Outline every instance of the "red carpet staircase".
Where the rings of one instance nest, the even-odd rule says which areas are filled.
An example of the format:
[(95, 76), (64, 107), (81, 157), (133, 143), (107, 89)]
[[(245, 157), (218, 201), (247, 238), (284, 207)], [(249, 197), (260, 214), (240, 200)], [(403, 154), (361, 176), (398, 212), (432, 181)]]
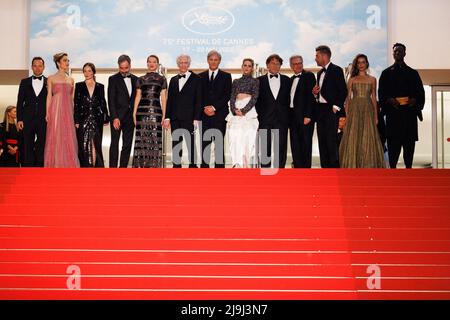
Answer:
[[(450, 299), (450, 171), (430, 170), (284, 170), (273, 176), (262, 176), (259, 170), (131, 170), (68, 170), (0, 169), (0, 299), (265, 299)], [(80, 272), (79, 279), (72, 275), (73, 269)]]

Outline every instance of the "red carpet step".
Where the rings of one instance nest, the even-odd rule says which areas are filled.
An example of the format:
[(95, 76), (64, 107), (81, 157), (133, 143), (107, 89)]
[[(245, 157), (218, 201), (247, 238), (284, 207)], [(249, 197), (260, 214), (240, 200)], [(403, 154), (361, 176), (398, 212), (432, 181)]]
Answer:
[[(163, 169), (159, 170), (105, 169), (84, 170), (0, 169), (0, 299), (159, 299), (163, 300), (222, 299), (252, 300), (295, 299), (450, 299), (450, 170), (281, 170), (275, 175), (262, 175), (259, 170), (219, 170)], [(71, 267), (82, 274), (78, 279), (73, 276)]]

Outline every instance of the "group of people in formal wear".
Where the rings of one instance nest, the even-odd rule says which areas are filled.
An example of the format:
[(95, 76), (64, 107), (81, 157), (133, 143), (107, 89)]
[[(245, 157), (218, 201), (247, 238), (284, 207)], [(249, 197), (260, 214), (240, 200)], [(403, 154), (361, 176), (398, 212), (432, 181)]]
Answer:
[[(161, 168), (164, 164), (163, 154), (164, 130), (170, 130), (172, 138), (172, 162), (174, 168), (182, 168), (183, 142), (187, 147), (190, 168), (225, 167), (225, 143), (228, 143), (233, 168), (264, 167), (286, 168), (287, 162), (288, 140), (291, 148), (294, 168), (312, 168), (313, 129), (317, 128), (321, 168), (386, 168), (384, 154), (387, 147), (390, 168), (396, 168), (402, 148), (405, 166), (412, 168), (415, 144), (418, 139), (418, 120), (422, 120), (422, 111), (425, 101), (424, 89), (419, 73), (405, 64), (406, 47), (398, 42), (393, 47), (394, 64), (385, 70), (378, 81), (369, 74), (369, 58), (363, 54), (356, 55), (347, 80), (342, 68), (331, 62), (332, 52), (328, 46), (317, 46), (315, 60), (320, 69), (317, 75), (303, 68), (303, 58), (299, 55), (290, 56), (289, 63), (294, 75), (289, 77), (280, 73), (284, 60), (275, 53), (266, 59), (267, 74), (254, 78), (255, 62), (249, 58), (242, 60), (242, 77), (232, 81), (232, 75), (220, 69), (222, 55), (213, 49), (207, 56), (209, 69), (199, 74), (190, 71), (191, 59), (187, 54), (177, 57), (178, 74), (168, 83), (164, 75), (158, 73), (160, 62), (158, 56), (150, 55), (147, 60), (147, 72), (142, 78), (131, 74), (131, 58), (125, 54), (118, 58), (118, 72), (109, 78), (107, 93), (104, 86), (96, 81), (95, 64), (87, 63), (83, 66), (84, 81), (75, 84), (69, 74), (69, 59), (66, 53), (55, 54), (54, 62), (59, 72), (47, 78), (43, 76), (45, 65), (43, 58), (37, 57), (32, 60), (33, 76), (20, 81), (17, 105), (6, 108), (4, 121), (0, 126), (1, 166), (45, 167), (53, 168), (106, 167), (102, 152), (103, 127), (111, 125), (111, 143), (109, 151), (109, 168), (128, 167), (134, 139), (133, 168)], [(201, 138), (201, 161), (198, 161), (195, 140), (196, 132)], [(119, 158), (119, 141), (122, 136), (122, 145)]]

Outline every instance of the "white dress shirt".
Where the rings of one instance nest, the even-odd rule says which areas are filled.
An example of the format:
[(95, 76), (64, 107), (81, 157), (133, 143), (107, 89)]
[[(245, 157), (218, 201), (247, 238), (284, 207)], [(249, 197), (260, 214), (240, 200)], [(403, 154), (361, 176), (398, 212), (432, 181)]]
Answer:
[(43, 88), (44, 84), (44, 79), (42, 75), (42, 80), (37, 79), (33, 79), (32, 82), (32, 86), (36, 96), (40, 96), (39, 95)]
[(275, 99), (277, 99), (281, 85), (281, 75), (279, 74), (276, 75), (279, 77), (269, 77), (272, 75), (269, 73), (268, 72), (267, 76), (269, 80), (269, 83), (271, 91)]
[(124, 81), (126, 85), (129, 95), (131, 98), (132, 92), (132, 85), (131, 78), (126, 77), (125, 79), (124, 77)]
[(181, 91), (188, 80), (191, 74), (191, 72), (189, 71), (185, 73), (186, 77), (185, 78), (181, 78), (181, 76), (178, 81), (179, 81), (179, 89), (180, 93)]
[(291, 100), (290, 104), (290, 108), (294, 108), (294, 99), (297, 87), (300, 79), (299, 78), (302, 74), (302, 73), (294, 75), (297, 77), (293, 81), (290, 94)]

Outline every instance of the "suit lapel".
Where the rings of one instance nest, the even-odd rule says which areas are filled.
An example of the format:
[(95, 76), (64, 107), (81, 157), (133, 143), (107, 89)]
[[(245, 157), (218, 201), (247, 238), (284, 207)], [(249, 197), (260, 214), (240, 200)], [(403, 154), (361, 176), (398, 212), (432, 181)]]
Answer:
[(191, 73), (188, 79), (181, 90), (180, 93), (184, 91), (185, 90), (187, 86), (189, 86), (192, 81), (194, 75), (195, 74), (191, 72)]
[[(302, 87), (301, 86), (303, 81), (304, 75), (304, 71), (303, 71), (298, 79), (298, 81), (296, 89), (294, 95), (294, 100), (296, 99), (298, 94), (299, 94)], [(294, 78), (293, 82), (295, 80)]]
[(277, 97), (276, 96), (275, 100), (278, 101), (278, 99), (281, 95), (282, 90), (284, 90), (283, 76), (282, 78), (281, 74), (279, 74), (280, 82), (280, 86)]
[(96, 83), (95, 86), (93, 93), (92, 98), (95, 96), (96, 96), (97, 91), (99, 88), (100, 87), (98, 83)]
[[(83, 81), (80, 89), (83, 91), (84, 91), (83, 94), (88, 96), (89, 98), (90, 96), (89, 90), (85, 81)], [(95, 87), (94, 89), (94, 91), (93, 96), (95, 92)]]
[(220, 76), (221, 78), (222, 71), (220, 70), (218, 70), (215, 77), (214, 76), (214, 80), (211, 82), (211, 86), (215, 86), (213, 85), (217, 82), (215, 81), (219, 81)]
[(131, 96), (125, 83), (125, 80), (124, 79), (120, 74), (119, 72), (117, 79), (118, 77), (119, 84), (129, 97), (131, 98)]
[(135, 91), (137, 80), (136, 78), (132, 76), (131, 78), (132, 90), (132, 94), (131, 94), (132, 96), (134, 91), (135, 93)]
[(218, 76), (218, 74), (216, 74), (216, 75), (213, 82), (210, 81), (209, 72), (209, 70), (206, 70), (204, 73), (200, 74), (201, 79), (204, 89), (205, 87), (207, 91), (208, 90), (213, 87), (213, 84), (216, 80)]
[(325, 75), (324, 81), (323, 79), (322, 89), (325, 89), (328, 83), (328, 80), (331, 72), (332, 72), (333, 65), (331, 62), (329, 66)]
[[(270, 86), (269, 76), (268, 75), (264, 75), (266, 76), (263, 76), (264, 81), (263, 82), (266, 87), (268, 91), (269, 93), (270, 91), (270, 95), (275, 102), (277, 99), (277, 97), (275, 97)], [(280, 91), (281, 89), (281, 83), (280, 85)]]
[(323, 76), (323, 73), (321, 69), (317, 74), (317, 85), (319, 85), (321, 77)]
[(34, 96), (34, 97), (38, 97), (35, 92), (34, 88), (33, 87), (33, 82), (32, 77), (29, 77), (28, 79), (29, 83), (28, 85), (31, 91)]
[(175, 78), (171, 78), (174, 80), (171, 80), (174, 86), (174, 93), (177, 94), (180, 92), (179, 87), (179, 77), (177, 76), (173, 77)]
[(47, 79), (48, 80), (45, 76), (43, 79), (44, 81), (44, 85), (40, 93), (41, 95), (44, 89), (47, 90), (47, 81), (48, 83)]

